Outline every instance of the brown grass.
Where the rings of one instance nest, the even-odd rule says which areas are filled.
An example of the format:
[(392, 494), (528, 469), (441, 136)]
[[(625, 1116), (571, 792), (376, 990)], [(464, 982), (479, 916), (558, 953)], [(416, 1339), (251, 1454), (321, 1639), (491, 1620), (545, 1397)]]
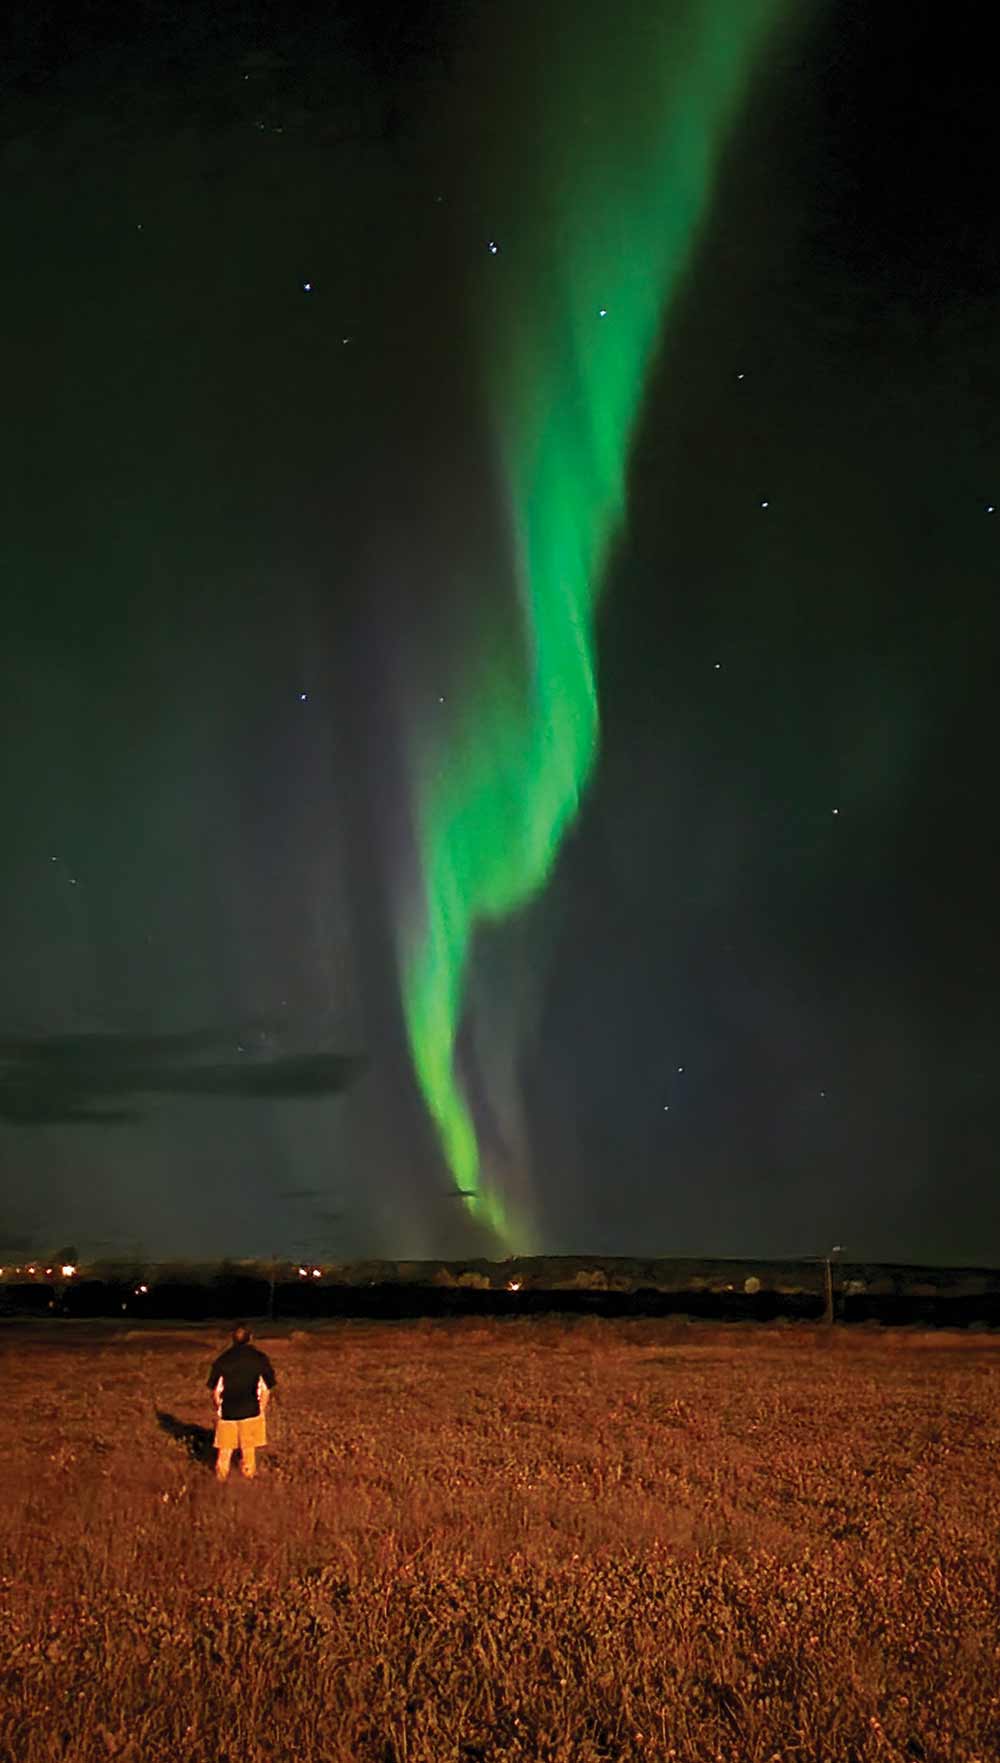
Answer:
[(211, 1416), (201, 1381), (221, 1337), (206, 1329), (136, 1337), (71, 1325), (0, 1334), (3, 1397), (0, 1478), (0, 1756), (12, 1763), (174, 1763), (474, 1763), (673, 1759), (681, 1763), (993, 1762), (1000, 1754), (1000, 1639), (998, 1601), (1000, 1339), (627, 1323), (457, 1323), (337, 1326), (311, 1336), (265, 1338), (281, 1379), (270, 1450), (256, 1484), (222, 1486), (157, 1424), (155, 1409), (208, 1426)]

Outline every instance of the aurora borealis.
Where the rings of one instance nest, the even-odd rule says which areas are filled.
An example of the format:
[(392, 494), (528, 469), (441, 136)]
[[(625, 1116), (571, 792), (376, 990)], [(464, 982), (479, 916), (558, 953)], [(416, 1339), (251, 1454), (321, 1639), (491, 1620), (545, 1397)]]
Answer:
[(468, 656), (463, 710), (416, 766), (418, 833), (424, 886), (418, 925), (405, 927), (403, 998), (416, 1070), (457, 1187), (505, 1245), (524, 1245), (524, 1222), (512, 1237), (503, 1193), (482, 1180), (476, 1128), (454, 1064), (464, 994), (463, 981), (477, 924), (499, 919), (527, 903), (545, 883), (588, 781), (599, 744), (594, 614), (609, 553), (626, 514), (629, 448), (653, 354), (712, 195), (713, 171), (779, 0), (703, 0), (612, 16), (606, 7), (553, 8), (542, 23), (526, 18), (507, 26), (530, 39), (528, 123), (503, 165), (519, 189), (519, 227), (509, 251), (492, 242), (498, 285), (479, 338), (511, 529), (510, 569), (516, 588), (506, 653)]
[(61, 13), (16, 1), (1, 62), (0, 194), (6, 238), (0, 681), (0, 1242), (146, 1255), (463, 1258), (510, 1253), (799, 1256), (840, 1241), (851, 1258), (967, 1260), (1000, 1253), (1000, 1193), (994, 1178), (998, 879), (992, 818), (998, 514), (996, 103), (972, 0), (933, 20), (901, 3), (638, 0), (624, 8), (411, 0), (173, 9), (154, 0)]

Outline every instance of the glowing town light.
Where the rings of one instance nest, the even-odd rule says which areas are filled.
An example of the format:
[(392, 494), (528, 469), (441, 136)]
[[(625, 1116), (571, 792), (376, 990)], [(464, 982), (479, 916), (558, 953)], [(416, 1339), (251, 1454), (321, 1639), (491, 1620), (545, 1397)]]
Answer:
[(141, 1284), (135, 1288), (134, 1295), (143, 1295), (148, 1293), (148, 1286), (145, 1284)]
[(318, 1279), (322, 1277), (321, 1269), (315, 1267), (312, 1271), (312, 1276), (314, 1279)]
[(507, 1290), (511, 1292), (517, 1292), (521, 1290), (523, 1282), (518, 1279), (513, 1279), (507, 1282)]
[(76, 1272), (76, 1266), (73, 1264), (62, 1264), (60, 1271), (63, 1278), (72, 1278)]
[(298, 1269), (299, 1276), (303, 1278), (307, 1278), (309, 1270), (307, 1268), (300, 1266)]

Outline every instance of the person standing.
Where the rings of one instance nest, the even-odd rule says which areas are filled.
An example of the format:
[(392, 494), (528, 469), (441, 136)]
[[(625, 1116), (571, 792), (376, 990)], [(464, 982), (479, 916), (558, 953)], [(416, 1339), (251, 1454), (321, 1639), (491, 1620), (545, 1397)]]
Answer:
[(268, 1356), (252, 1344), (251, 1331), (245, 1323), (233, 1327), (231, 1345), (216, 1358), (208, 1374), (207, 1385), (212, 1392), (216, 1415), (214, 1442), (217, 1454), (215, 1475), (221, 1482), (228, 1478), (233, 1450), (240, 1448), (242, 1476), (253, 1479), (256, 1471), (256, 1451), (266, 1445), (266, 1408), (276, 1381), (276, 1375)]

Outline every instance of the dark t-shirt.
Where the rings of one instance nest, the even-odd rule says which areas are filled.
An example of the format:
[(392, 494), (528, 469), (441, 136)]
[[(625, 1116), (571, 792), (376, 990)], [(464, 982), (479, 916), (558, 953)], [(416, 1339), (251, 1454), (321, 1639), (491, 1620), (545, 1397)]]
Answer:
[(207, 1386), (214, 1390), (221, 1377), (223, 1384), (221, 1414), (224, 1419), (250, 1419), (260, 1412), (258, 1393), (258, 1380), (262, 1379), (267, 1389), (273, 1389), (276, 1383), (276, 1375), (268, 1357), (249, 1342), (233, 1344), (216, 1359), (208, 1375)]

